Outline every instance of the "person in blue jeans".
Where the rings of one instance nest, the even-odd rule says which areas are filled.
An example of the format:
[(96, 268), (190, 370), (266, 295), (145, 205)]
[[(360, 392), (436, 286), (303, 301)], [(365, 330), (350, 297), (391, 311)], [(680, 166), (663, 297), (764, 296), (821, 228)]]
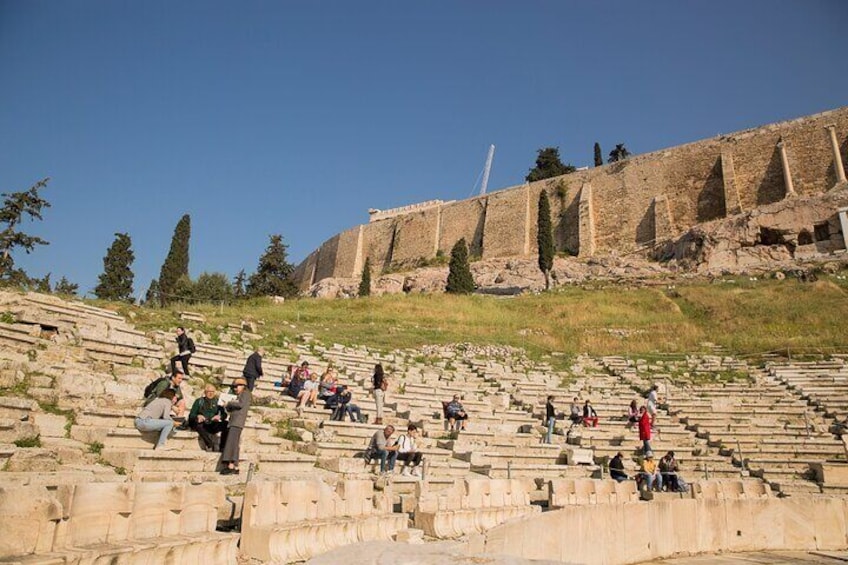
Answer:
[(174, 428), (174, 422), (171, 417), (171, 411), (175, 401), (176, 395), (174, 389), (166, 389), (161, 392), (159, 397), (154, 400), (144, 407), (141, 412), (135, 420), (135, 426), (138, 431), (143, 432), (152, 432), (159, 431), (159, 437), (154, 449), (161, 450), (171, 450), (172, 448), (165, 445), (168, 438)]
[(398, 453), (398, 446), (394, 444), (389, 445), (389, 440), (396, 429), (393, 426), (389, 425), (382, 430), (378, 430), (372, 437), (368, 450), (372, 455), (372, 457), (380, 460), (380, 473), (392, 473), (394, 468)]
[(547, 432), (545, 440), (545, 444), (552, 444), (552, 437), (556, 420), (556, 412), (553, 404), (554, 396), (548, 396), (546, 404), (546, 418)]

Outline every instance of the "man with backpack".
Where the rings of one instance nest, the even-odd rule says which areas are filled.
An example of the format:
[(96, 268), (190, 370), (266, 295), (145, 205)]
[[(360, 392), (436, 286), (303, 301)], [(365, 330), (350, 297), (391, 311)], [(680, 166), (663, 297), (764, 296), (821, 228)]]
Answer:
[(175, 416), (179, 418), (183, 417), (185, 410), (185, 400), (180, 386), (183, 379), (184, 375), (181, 369), (176, 369), (172, 375), (158, 378), (148, 384), (144, 391), (144, 406), (147, 406), (156, 399), (160, 397), (162, 392), (169, 389), (173, 390), (175, 395), (175, 400), (172, 410)]
[(176, 373), (176, 362), (180, 361), (182, 368), (182, 374), (189, 375), (188, 365), (192, 354), (197, 350), (193, 340), (186, 333), (184, 327), (178, 327), (176, 331), (176, 340), (178, 348), (178, 354), (170, 359), (171, 371), (172, 375)]

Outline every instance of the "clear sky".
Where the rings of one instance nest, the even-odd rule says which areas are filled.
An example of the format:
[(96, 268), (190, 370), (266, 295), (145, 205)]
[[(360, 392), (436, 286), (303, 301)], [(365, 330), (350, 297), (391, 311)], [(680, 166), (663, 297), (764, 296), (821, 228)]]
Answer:
[(16, 260), (33, 275), (66, 276), (85, 292), (93, 289), (115, 232), (129, 232), (135, 253), (135, 292), (140, 296), (159, 272), (177, 222), (184, 212), (192, 216), (190, 273), (253, 271), (271, 233), (282, 233), (295, 264), (335, 233), (368, 221), (368, 208), (389, 208), (437, 198), (446, 200), (468, 198), (482, 169), (489, 144), (497, 145), (489, 191), (522, 183), (539, 147), (558, 146), (564, 161), (579, 166), (591, 165), (596, 140), (606, 155), (617, 142), (641, 153), (848, 104), (848, 2), (842, 0), (572, 1), (344, 1), (0, 0), (0, 192), (24, 191), (44, 176), (52, 179), (44, 195), (52, 204), (43, 221), (25, 228), (52, 243)]

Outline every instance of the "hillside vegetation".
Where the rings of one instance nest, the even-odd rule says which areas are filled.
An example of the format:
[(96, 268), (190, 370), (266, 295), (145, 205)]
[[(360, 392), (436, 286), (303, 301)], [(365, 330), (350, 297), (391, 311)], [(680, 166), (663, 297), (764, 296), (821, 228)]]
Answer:
[(681, 353), (709, 350), (711, 343), (739, 355), (777, 351), (801, 354), (848, 349), (845, 326), (848, 315), (848, 284), (836, 275), (811, 283), (788, 280), (753, 281), (742, 279), (662, 287), (631, 288), (612, 286), (593, 289), (566, 286), (553, 292), (505, 299), (486, 296), (424, 295), (394, 295), (346, 300), (296, 299), (277, 305), (262, 299), (227, 305), (175, 305), (166, 309), (140, 308), (123, 304), (98, 302), (132, 315), (140, 329), (168, 328), (178, 324), (177, 311), (188, 310), (204, 314), (208, 322), (197, 325), (215, 338), (217, 327), (246, 320), (265, 322), (260, 330), (268, 344), (278, 344), (301, 333), (310, 333), (323, 342), (364, 345), (384, 350), (458, 342), (508, 345), (525, 348), (533, 357), (557, 351), (569, 356), (584, 352), (596, 355), (626, 354)]

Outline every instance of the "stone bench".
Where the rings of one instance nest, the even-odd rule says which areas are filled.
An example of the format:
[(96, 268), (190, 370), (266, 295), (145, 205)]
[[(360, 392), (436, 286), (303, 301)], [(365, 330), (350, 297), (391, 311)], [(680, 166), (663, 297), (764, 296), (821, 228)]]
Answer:
[(629, 480), (620, 482), (610, 479), (595, 479), (579, 478), (577, 479), (553, 479), (548, 482), (548, 509), (555, 509), (570, 505), (593, 504), (615, 504), (629, 502), (636, 502), (640, 499), (635, 480)]
[(415, 526), (431, 536), (439, 538), (455, 538), (475, 533), (482, 533), (513, 518), (537, 514), (541, 511), (540, 507), (530, 505), (530, 496), (522, 482), (515, 479), (502, 479), (480, 480), (467, 479), (455, 481), (451, 487), (433, 491), (429, 490), (425, 484), (419, 486), (418, 495), (418, 503), (414, 519)]
[(244, 497), (244, 511), (242, 523), (241, 552), (247, 557), (264, 562), (283, 563), (305, 560), (340, 546), (366, 541), (391, 539), (396, 533), (407, 529), (407, 516), (391, 513), (391, 496), (386, 493), (375, 494), (372, 482), (367, 480), (342, 480), (334, 487), (317, 480), (294, 480), (290, 481), (255, 481), (248, 484)]
[(54, 489), (37, 486), (0, 488), (0, 528), (4, 533), (0, 541), (0, 560), (24, 563), (56, 563), (71, 564), (98, 563), (208, 563), (225, 565), (236, 562), (237, 535), (215, 532), (219, 508), (225, 505), (224, 485), (209, 484), (199, 485), (159, 483), (93, 483), (61, 486)]
[(694, 481), (690, 486), (690, 491), (694, 499), (729, 499), (733, 500), (770, 498), (773, 496), (769, 484), (759, 480), (728, 480), (702, 480)]

